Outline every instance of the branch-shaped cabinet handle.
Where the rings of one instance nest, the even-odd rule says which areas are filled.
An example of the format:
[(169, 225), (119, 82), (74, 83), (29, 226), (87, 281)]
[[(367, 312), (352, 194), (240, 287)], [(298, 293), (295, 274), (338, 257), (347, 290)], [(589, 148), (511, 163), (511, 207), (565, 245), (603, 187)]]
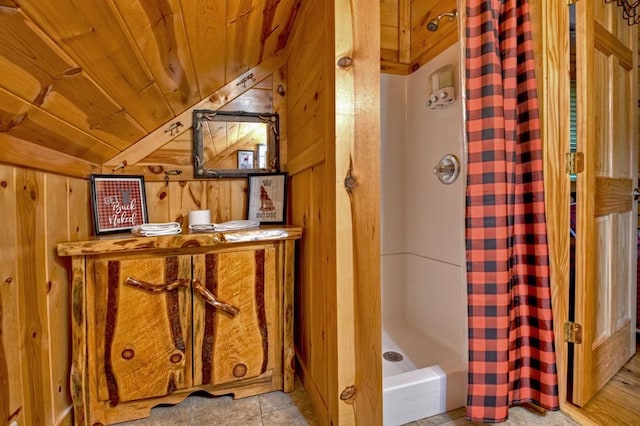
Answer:
[(183, 287), (188, 288), (190, 281), (189, 279), (178, 279), (168, 283), (162, 284), (155, 284), (143, 281), (130, 276), (125, 280), (125, 284), (153, 293), (158, 293), (171, 291), (178, 288)]
[(231, 317), (235, 317), (239, 313), (240, 309), (235, 306), (218, 300), (199, 280), (195, 279), (193, 282), (193, 287), (198, 293), (202, 295), (206, 302), (214, 307), (223, 311), (230, 315)]
[[(192, 281), (188, 279), (178, 279), (168, 283), (162, 284), (155, 284), (147, 282), (131, 277), (127, 277), (125, 284), (153, 293), (158, 293), (171, 291), (175, 289), (183, 287), (187, 288)], [(209, 304), (227, 313), (232, 317), (234, 317), (239, 313), (240, 309), (233, 305), (220, 301), (198, 280), (192, 280), (193, 287), (205, 300)]]

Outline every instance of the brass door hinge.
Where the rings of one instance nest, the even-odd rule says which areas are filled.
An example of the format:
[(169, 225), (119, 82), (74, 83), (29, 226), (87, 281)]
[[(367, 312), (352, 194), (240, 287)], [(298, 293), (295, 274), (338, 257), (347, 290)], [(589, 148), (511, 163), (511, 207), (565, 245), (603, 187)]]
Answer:
[(582, 344), (582, 326), (574, 322), (568, 321), (564, 323), (564, 341), (566, 342), (578, 344)]
[(576, 174), (580, 173), (584, 171), (584, 154), (580, 152), (572, 152), (566, 154), (566, 173), (571, 174)]

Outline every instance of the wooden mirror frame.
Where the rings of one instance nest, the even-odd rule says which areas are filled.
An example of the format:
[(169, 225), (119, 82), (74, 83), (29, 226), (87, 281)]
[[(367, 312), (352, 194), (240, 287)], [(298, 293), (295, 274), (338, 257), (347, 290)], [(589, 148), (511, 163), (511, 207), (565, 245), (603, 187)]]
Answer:
[[(194, 178), (213, 178), (246, 177), (250, 174), (268, 173), (279, 172), (279, 117), (277, 113), (257, 113), (238, 111), (193, 110), (193, 119), (194, 148), (193, 152)], [(226, 122), (253, 122), (266, 124), (267, 133), (266, 150), (266, 168), (250, 168), (242, 169), (236, 168), (222, 169), (205, 167), (204, 128), (207, 122), (215, 121)], [(235, 152), (244, 150), (240, 147)]]

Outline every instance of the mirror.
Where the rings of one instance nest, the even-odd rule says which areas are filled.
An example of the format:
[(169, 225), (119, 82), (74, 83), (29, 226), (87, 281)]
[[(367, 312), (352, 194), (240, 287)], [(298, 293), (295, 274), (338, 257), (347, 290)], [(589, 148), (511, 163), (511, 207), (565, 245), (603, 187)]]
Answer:
[(193, 117), (194, 147), (194, 178), (247, 177), (249, 174), (279, 172), (279, 118), (277, 113), (256, 113), (236, 111), (194, 110)]

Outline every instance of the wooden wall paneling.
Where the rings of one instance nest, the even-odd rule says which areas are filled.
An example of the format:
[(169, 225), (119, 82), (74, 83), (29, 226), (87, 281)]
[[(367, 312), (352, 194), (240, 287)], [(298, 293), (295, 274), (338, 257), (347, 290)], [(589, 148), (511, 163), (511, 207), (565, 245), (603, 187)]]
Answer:
[(188, 213), (192, 210), (200, 210), (205, 208), (206, 198), (206, 193), (205, 189), (206, 181), (181, 181), (177, 182), (171, 182), (169, 185), (170, 190), (169, 203), (169, 216), (171, 220), (182, 224), (183, 228), (188, 229)]
[(292, 23), (300, 6), (301, 0), (265, 0), (263, 10), (264, 17), (262, 22), (260, 39), (261, 43), (259, 50), (258, 59), (260, 61), (273, 54), (284, 47), (287, 42)]
[[(55, 116), (70, 123), (84, 132), (104, 141), (114, 147), (123, 149), (144, 135), (144, 130), (125, 112), (72, 60), (37, 27), (27, 23), (28, 19), (20, 9), (5, 8), (0, 14), (0, 60), (0, 67), (3, 71), (3, 77), (0, 81), (0, 87), (28, 102), (40, 107)], [(21, 50), (19, 46), (29, 46), (28, 52)]]
[(2, 150), (0, 150), (0, 162), (48, 171), (72, 176), (85, 177), (92, 173), (97, 173), (101, 170), (98, 165), (60, 152), (31, 143), (4, 133), (0, 132), (0, 142), (2, 145)]
[(155, 173), (161, 169), (158, 166), (165, 170), (182, 170), (182, 174), (188, 171), (188, 176), (193, 174), (193, 130), (190, 128), (160, 148), (148, 155), (134, 166), (147, 167), (151, 173), (159, 174), (164, 180), (164, 173)]
[[(336, 316), (330, 316), (329, 331), (336, 334), (335, 340), (329, 341), (329, 353), (336, 353), (336, 370), (335, 384), (330, 382), (341, 396), (351, 387), (357, 392), (347, 399), (340, 399), (334, 408), (337, 413), (338, 424), (357, 424), (360, 407), (356, 401), (361, 390), (357, 381), (357, 366), (355, 340), (355, 323), (358, 319), (355, 310), (355, 278), (354, 237), (353, 208), (351, 201), (352, 194), (344, 187), (348, 179), (354, 179), (353, 170), (356, 103), (354, 83), (356, 64), (333, 68), (334, 90), (329, 99), (329, 103), (335, 104), (333, 112), (335, 123), (335, 141), (328, 139), (325, 147), (326, 163), (332, 166), (330, 176), (336, 176), (332, 180), (333, 207), (335, 211), (335, 227), (330, 228), (335, 234), (336, 287), (329, 297), (329, 306), (336, 306)], [(343, 58), (353, 58), (358, 42), (353, 25), (355, 6), (341, 0), (336, 0), (333, 19), (335, 28), (334, 53), (333, 62), (337, 64)], [(366, 61), (367, 51), (365, 47), (362, 53), (358, 51), (357, 61)], [(375, 351), (375, 344), (372, 348), (366, 348), (370, 356), (382, 355)], [(369, 421), (361, 424), (375, 424), (378, 422)], [(357, 403), (359, 412), (354, 411)], [(352, 183), (355, 189), (355, 179)]]
[[(298, 357), (303, 360), (307, 360), (309, 355), (311, 342), (308, 336), (309, 317), (305, 314), (310, 310), (308, 292), (309, 286), (305, 285), (311, 278), (306, 276), (311, 270), (311, 256), (306, 253), (311, 249), (306, 241), (313, 241), (313, 230), (310, 223), (312, 217), (309, 199), (311, 195), (309, 179), (310, 173), (306, 172), (290, 177), (290, 192), (296, 196), (291, 198), (292, 210), (291, 222), (303, 227), (304, 237), (300, 242), (298, 246), (295, 288), (295, 300), (294, 343)], [(302, 364), (303, 369), (307, 366)]]
[(279, 114), (279, 143), (280, 147), (279, 152), (279, 156), (281, 168), (284, 168), (287, 163), (288, 157), (288, 132), (287, 109), (287, 99), (286, 94), (288, 89), (287, 78), (287, 73), (286, 66), (282, 66), (273, 73), (271, 92), (272, 102), (272, 111)]
[[(334, 220), (327, 209), (326, 204), (335, 204), (327, 201), (325, 189), (328, 177), (325, 164), (320, 164), (308, 170), (309, 178), (309, 208), (310, 214), (306, 221), (309, 231), (309, 244), (310, 268), (307, 272), (309, 299), (309, 303), (306, 321), (308, 321), (310, 353), (310, 363), (309, 368), (314, 376), (314, 382), (325, 399), (325, 403), (329, 409), (329, 418), (337, 418), (338, 413), (336, 408), (338, 392), (336, 381), (337, 373), (337, 361), (335, 352), (330, 352), (330, 348), (335, 345), (335, 329), (330, 328), (332, 324), (336, 324), (335, 312), (338, 308), (333, 302), (335, 290), (335, 258), (326, 253), (333, 253), (333, 237), (329, 237), (325, 234)], [(327, 338), (332, 331), (334, 334)], [(327, 309), (328, 305), (334, 307)]]
[(17, 257), (19, 250), (17, 243), (17, 218), (16, 169), (9, 166), (0, 165), (0, 202), (3, 212), (3, 218), (0, 222), (0, 232), (3, 237), (0, 241), (2, 256), (0, 256), (0, 377), (4, 378), (0, 382), (0, 418), (8, 424), (14, 420), (21, 424), (25, 424), (28, 417), (25, 412), (22, 358), (22, 333), (18, 326), (21, 314), (19, 307), (19, 289), (21, 282)]
[[(303, 7), (291, 40), (289, 57), (297, 60), (288, 62), (288, 165), (297, 164), (292, 179), (293, 218), (299, 218), (300, 211), (312, 213), (303, 225), (306, 229), (300, 261), (309, 276), (300, 276), (298, 287), (302, 299), (297, 307), (303, 311), (297, 317), (303, 337), (298, 341), (299, 349), (298, 357), (305, 386), (317, 412), (332, 424), (377, 424), (381, 422), (380, 302), (379, 249), (370, 240), (379, 240), (378, 206), (376, 195), (379, 191), (379, 72), (379, 8), (369, 3), (339, 1), (308, 4)], [(324, 162), (298, 161), (298, 157), (307, 155), (316, 144)], [(370, 252), (354, 254), (356, 247), (373, 246)], [(354, 184), (351, 195), (344, 189), (345, 180)], [(353, 398), (344, 396), (352, 387), (356, 389)], [(316, 327), (323, 328), (321, 337), (315, 337)], [(314, 163), (307, 170), (299, 166)]]
[(324, 141), (320, 140), (318, 141), (294, 158), (288, 160), (287, 167), (288, 172), (293, 175), (322, 163), (324, 160)]
[(235, 213), (231, 201), (232, 197), (231, 195), (232, 181), (226, 179), (224, 180), (213, 180), (207, 181), (207, 203), (206, 208), (211, 211), (211, 219), (213, 223), (220, 223), (230, 220), (236, 212), (236, 218), (240, 218), (237, 215), (237, 207)]
[(47, 350), (49, 359), (52, 401), (51, 424), (57, 424), (66, 416), (70, 416), (71, 398), (69, 384), (71, 357), (71, 348), (69, 344), (71, 340), (70, 305), (69, 284), (66, 261), (56, 255), (55, 248), (56, 244), (69, 241), (70, 237), (69, 226), (69, 211), (75, 207), (69, 203), (69, 178), (58, 175), (49, 174), (45, 177), (42, 195), (45, 215), (44, 238), (46, 242), (46, 274), (45, 286), (47, 307), (46, 312), (47, 319), (48, 337), (52, 350)]
[[(120, 169), (114, 171), (112, 167), (102, 166), (102, 173), (107, 174), (123, 174), (140, 175), (144, 176), (146, 182), (165, 182), (165, 171), (170, 172), (169, 178), (170, 182), (176, 182), (187, 179), (191, 179), (193, 174), (193, 165), (173, 164), (163, 164), (153, 163), (155, 164), (143, 165), (128, 165), (124, 168)], [(167, 156), (170, 151), (164, 151), (161, 156)], [(181, 151), (181, 155), (186, 154)]]
[[(300, 82), (295, 80), (301, 74), (289, 72), (290, 77), (289, 82), (290, 90), (295, 90), (304, 94), (297, 98), (289, 98), (288, 115), (289, 125), (287, 130), (289, 143), (287, 148), (289, 159), (293, 159), (324, 138), (324, 123), (327, 112), (324, 107), (328, 95), (326, 85), (324, 71), (317, 67), (303, 72), (310, 74), (304, 81), (304, 87), (299, 86)], [(307, 61), (311, 59), (306, 57)]]
[(113, 7), (96, 7), (90, 2), (77, 3), (72, 0), (49, 2), (26, 0), (16, 0), (24, 13), (38, 25), (81, 67), (141, 125), (147, 132), (172, 119), (173, 115), (167, 102), (125, 29), (121, 18)]
[(19, 319), (24, 397), (25, 424), (47, 424), (50, 420), (52, 400), (50, 387), (47, 382), (50, 377), (48, 366), (47, 349), (50, 345), (47, 327), (46, 275), (45, 266), (44, 216), (45, 216), (44, 173), (19, 168), (16, 173), (16, 203), (18, 220), (17, 225), (17, 245), (21, 249), (16, 253), (19, 281), (15, 283), (19, 288)]
[(261, 39), (263, 21), (267, 15), (263, 14), (264, 0), (253, 0), (245, 1), (236, 0), (227, 2), (225, 25), (226, 30), (225, 45), (225, 51), (226, 55), (225, 59), (227, 80), (228, 79), (246, 71), (257, 64), (259, 60), (259, 50), (258, 43), (264, 43)]
[(180, 0), (180, 4), (187, 38), (200, 92), (203, 97), (224, 86), (226, 82), (225, 64), (226, 48), (225, 50), (226, 40), (225, 22), (226, 16), (226, 1), (206, 1)]
[(385, 73), (404, 75), (410, 74), (411, 50), (411, 1), (407, 0), (382, 0), (380, 3), (380, 13), (381, 17), (380, 34), (381, 45), (380, 60), (380, 70)]
[[(323, 254), (327, 248), (323, 239), (326, 229), (323, 219), (323, 190), (324, 166), (320, 165), (295, 176), (300, 180), (300, 187), (296, 192), (296, 205), (294, 211), (300, 210), (304, 215), (301, 219), (304, 224), (305, 234), (304, 246), (301, 250), (302, 259), (303, 279), (306, 285), (300, 289), (303, 309), (299, 319), (301, 326), (300, 347), (305, 361), (304, 368), (311, 378), (314, 388), (321, 396), (325, 416), (335, 417), (336, 413), (328, 412), (331, 398), (335, 398), (336, 390), (330, 389), (331, 376), (337, 374), (334, 370), (327, 368), (327, 364), (336, 365), (335, 354), (329, 353), (329, 347), (336, 336), (329, 336), (328, 322), (335, 313), (335, 309), (327, 309), (328, 303), (334, 290), (332, 283), (333, 279), (326, 267), (328, 263), (334, 261)], [(298, 198), (304, 203), (301, 207)]]
[(388, 61), (382, 61), (380, 67), (381, 72), (387, 74), (404, 75), (409, 75), (412, 71), (410, 68), (412, 64), (396, 63)]
[(247, 199), (248, 183), (247, 179), (234, 179), (230, 181), (230, 220), (243, 219), (247, 219)]
[(286, 44), (293, 21), (300, 5), (300, 0), (255, 0), (241, 1), (235, 0), (227, 3), (225, 26), (226, 30), (225, 38), (226, 54), (226, 73), (227, 81), (276, 53)]
[(324, 138), (325, 119), (327, 112), (324, 108), (326, 104), (328, 95), (326, 70), (317, 64), (318, 58), (318, 52), (323, 52), (325, 48), (323, 42), (326, 36), (326, 29), (321, 25), (301, 22), (300, 25), (309, 25), (307, 32), (303, 35), (295, 36), (302, 37), (300, 41), (296, 40), (296, 48), (291, 50), (287, 67), (288, 84), (289, 94), (287, 102), (288, 138), (288, 159), (293, 159), (315, 143)]
[(271, 75), (256, 84), (250, 89), (245, 92), (241, 95), (230, 101), (223, 106), (219, 108), (222, 111), (237, 111), (260, 112), (273, 112), (273, 99), (272, 95), (273, 85), (273, 79)]
[(68, 203), (69, 207), (68, 212), (69, 241), (78, 241), (87, 240), (92, 233), (93, 227), (91, 213), (91, 202), (89, 185), (89, 181), (84, 179), (68, 179)]
[(300, 241), (298, 247), (296, 273), (294, 334), (297, 359), (297, 370), (318, 416), (321, 424), (329, 424), (328, 397), (329, 392), (328, 383), (329, 370), (323, 361), (328, 355), (327, 349), (328, 335), (325, 339), (327, 329), (326, 324), (330, 310), (324, 305), (329, 291), (329, 277), (325, 265), (330, 261), (323, 256), (323, 224), (322, 193), (323, 167), (320, 165), (296, 174), (291, 180), (292, 204), (292, 223), (303, 226), (303, 237)]
[(170, 181), (168, 186), (163, 182), (145, 182), (149, 222), (169, 222), (176, 221), (182, 223), (183, 232), (188, 232), (188, 214), (190, 210), (210, 209), (212, 221), (216, 223), (232, 220), (246, 219), (246, 209), (247, 183), (246, 179), (214, 179), (210, 180), (186, 180)]
[[(345, 419), (350, 425), (352, 417), (356, 424), (379, 424), (382, 419), (382, 383), (380, 241), (379, 195), (380, 189), (380, 91), (379, 52), (380, 29), (378, 23), (380, 19), (379, 9), (366, 0), (350, 1), (336, 1), (335, 18), (335, 62), (339, 64), (342, 57), (354, 58), (352, 66), (339, 66), (335, 72), (335, 112), (336, 134), (335, 153), (336, 175), (335, 185), (336, 201), (336, 239), (337, 279), (338, 333), (339, 367), (338, 388), (341, 392), (340, 419)], [(344, 393), (350, 386), (355, 386), (356, 392), (353, 398), (345, 400)]]
[(145, 181), (145, 190), (147, 203), (148, 219), (150, 223), (164, 223), (174, 221), (170, 214), (169, 202), (170, 198), (170, 188), (174, 188), (178, 185), (174, 184), (166, 185), (165, 182), (149, 182)]
[(400, 62), (400, 57), (399, 40), (400, 36), (399, 19), (399, 0), (380, 0), (380, 13), (381, 17), (380, 21), (381, 33), (381, 48), (380, 57), (381, 61)]
[(202, 99), (196, 82), (196, 78), (183, 22), (181, 18), (179, 0), (167, 0), (160, 2), (145, 0), (130, 1), (126, 0), (113, 0), (122, 18), (131, 32), (134, 41), (157, 84), (172, 109), (174, 117), (180, 113)]
[[(330, 347), (335, 349), (335, 316), (335, 298), (330, 297), (335, 291), (335, 256), (332, 251), (335, 246), (335, 206), (331, 173), (325, 165), (325, 158), (333, 158), (332, 149), (334, 118), (330, 100), (333, 83), (333, 7), (332, 2), (305, 2), (300, 9), (288, 48), (287, 77), (287, 170), (290, 174), (290, 181), (292, 222), (304, 227), (304, 235), (299, 244), (296, 289), (296, 352), (298, 369), (308, 395), (321, 424), (338, 424), (337, 358), (336, 351), (330, 353)], [(315, 161), (300, 160), (314, 146)]]
[(440, 19), (438, 31), (433, 32), (426, 30), (426, 24), (440, 14), (446, 12), (451, 12), (457, 9), (456, 0), (425, 0), (417, 2), (411, 2), (411, 60), (410, 71), (413, 72), (423, 65), (454, 44), (459, 38), (458, 26), (460, 22), (459, 15), (453, 22), (446, 18)]
[(398, 30), (399, 50), (399, 62), (404, 63), (409, 63), (411, 60), (411, 0), (398, 0), (398, 20), (399, 26)]
[(534, 50), (538, 87), (544, 160), (544, 172), (547, 228), (549, 249), (556, 356), (559, 385), (559, 398), (563, 411), (572, 405), (566, 403), (567, 383), (567, 346), (563, 338), (563, 326), (568, 317), (570, 252), (567, 225), (569, 221), (570, 181), (565, 169), (565, 155), (569, 148), (566, 135), (569, 135), (569, 72), (570, 68), (569, 29), (569, 13), (568, 6), (561, 2), (548, 2), (541, 0), (531, 0), (530, 5)]
[[(175, 138), (190, 130), (193, 124), (193, 109), (220, 109), (230, 102), (261, 83), (283, 65), (286, 58), (282, 54), (271, 57), (234, 80), (212, 92), (209, 96), (176, 117), (165, 125), (151, 132), (145, 137), (129, 148), (118, 154), (104, 163), (105, 172), (109, 171), (115, 166), (125, 161), (130, 165), (134, 165)], [(246, 78), (253, 74), (253, 78)]]

